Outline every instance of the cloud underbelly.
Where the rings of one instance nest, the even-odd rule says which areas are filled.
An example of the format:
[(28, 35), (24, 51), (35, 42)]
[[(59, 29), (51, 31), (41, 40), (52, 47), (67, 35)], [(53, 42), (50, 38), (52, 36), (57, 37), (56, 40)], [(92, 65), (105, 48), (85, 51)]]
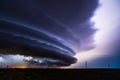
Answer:
[[(13, 49), (13, 51), (10, 52), (12, 53), (7, 52), (5, 53), (12, 54), (17, 54), (29, 56), (36, 57), (42, 57), (56, 59), (57, 61), (57, 59), (61, 61), (61, 64), (59, 65), (70, 65), (72, 63), (76, 62), (76, 60), (72, 55), (76, 53), (71, 49), (68, 47), (67, 47), (61, 43), (56, 41), (55, 40), (50, 38), (50, 37), (38, 32), (35, 32), (34, 30), (23, 28), (21, 28), (21, 26), (8, 22), (4, 21), (1, 21), (0, 25), (4, 26), (2, 28), (1, 26), (0, 35), (0, 46), (3, 50), (4, 52), (6, 47), (6, 49)], [(14, 50), (17, 50), (19, 52), (14, 52)], [(55, 63), (58, 65), (60, 64)], [(9, 51), (11, 50), (7, 50)], [(7, 27), (4, 27), (5, 26)]]

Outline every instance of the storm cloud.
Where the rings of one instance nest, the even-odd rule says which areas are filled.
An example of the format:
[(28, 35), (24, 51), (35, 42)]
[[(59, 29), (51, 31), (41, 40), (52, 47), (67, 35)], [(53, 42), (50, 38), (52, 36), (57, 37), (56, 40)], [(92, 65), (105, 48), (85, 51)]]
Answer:
[[(93, 28), (93, 23), (90, 22), (90, 18), (93, 16), (94, 12), (98, 5), (98, 1), (96, 0), (90, 0), (92, 1), (86, 0), (21, 0), (15, 1), (17, 0), (1, 0), (0, 3), (1, 7), (0, 8), (0, 47), (1, 49), (6, 48), (10, 48), (18, 50), (25, 50), (29, 52), (25, 53), (21, 52), (18, 54), (31, 56), (38, 57), (44, 57), (56, 59), (57, 59), (63, 62), (59, 65), (69, 65), (76, 62), (76, 58), (73, 57), (78, 51), (88, 49), (93, 47), (92, 42), (93, 42), (92, 37), (95, 31)], [(16, 54), (18, 53), (10, 53), (12, 54)]]

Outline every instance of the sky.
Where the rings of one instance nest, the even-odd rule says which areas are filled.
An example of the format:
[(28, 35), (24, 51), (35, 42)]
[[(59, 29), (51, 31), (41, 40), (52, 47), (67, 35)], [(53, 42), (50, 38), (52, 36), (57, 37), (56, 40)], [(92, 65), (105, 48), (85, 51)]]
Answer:
[[(109, 63), (112, 68), (118, 68), (120, 67), (119, 62), (119, 40), (120, 38), (118, 36), (120, 23), (119, 25), (120, 16), (119, 13), (120, 13), (119, 6), (119, 0), (90, 0), (92, 1), (86, 0), (32, 0), (1, 0), (0, 3), (1, 7), (0, 8), (0, 48), (2, 52), (1, 53), (0, 61), (3, 63), (8, 64), (14, 64), (18, 63), (25, 64), (24, 60), (26, 60), (28, 63), (33, 62), (37, 62), (37, 64), (49, 66), (68, 66), (65, 68), (84, 68), (85, 66), (85, 62), (89, 63), (88, 64), (88, 68), (106, 68)], [(5, 53), (5, 49), (9, 50)], [(17, 50), (19, 52), (14, 52)]]
[(80, 52), (76, 55), (74, 56), (78, 58), (78, 60), (77, 64), (74, 64), (69, 67), (76, 68), (85, 68), (85, 64), (87, 61), (88, 67), (89, 68), (109, 68), (107, 67), (114, 68), (120, 68), (120, 63), (119, 65), (120, 58), (119, 60), (120, 55), (119, 48), (120, 50), (119, 42), (120, 38), (118, 34), (119, 34), (119, 30), (120, 24), (119, 22), (120, 18), (120, 12), (119, 7), (120, 1), (118, 0), (99, 0), (99, 3), (100, 5), (96, 10), (93, 17), (92, 16), (91, 21), (93, 21), (95, 23), (94, 28), (98, 30), (97, 31), (94, 35), (94, 44), (96, 44), (96, 47), (93, 49), (89, 51)]

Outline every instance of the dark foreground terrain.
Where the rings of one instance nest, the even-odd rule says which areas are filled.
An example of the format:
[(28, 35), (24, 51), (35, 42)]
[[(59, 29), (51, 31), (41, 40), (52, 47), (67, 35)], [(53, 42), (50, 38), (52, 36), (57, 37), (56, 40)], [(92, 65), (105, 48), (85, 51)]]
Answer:
[(114, 69), (0, 69), (0, 80), (66, 80), (70, 79), (75, 80), (93, 80), (97, 79), (104, 80), (120, 80), (120, 74), (119, 76), (120, 70)]

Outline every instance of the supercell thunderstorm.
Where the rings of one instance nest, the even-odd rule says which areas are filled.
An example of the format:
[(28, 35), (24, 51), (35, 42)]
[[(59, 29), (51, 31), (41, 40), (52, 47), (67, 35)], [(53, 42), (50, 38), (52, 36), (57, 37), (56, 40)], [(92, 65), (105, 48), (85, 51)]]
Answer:
[[(0, 8), (0, 61), (4, 63), (15, 64), (19, 62), (21, 63), (25, 63), (25, 62), (29, 63), (29, 66), (35, 64), (41, 66), (59, 67), (62, 66), (69, 66), (77, 61), (77, 60), (74, 56), (78, 51), (87, 50), (94, 48), (93, 42), (93, 35), (96, 31), (97, 30), (93, 29), (93, 24), (90, 20), (90, 19), (93, 15), (94, 11), (97, 7), (98, 5), (98, 1), (96, 0), (90, 0), (92, 1), (86, 0), (16, 0), (1, 0), (0, 3), (1, 7)], [(13, 56), (16, 56), (16, 62), (14, 61)]]

